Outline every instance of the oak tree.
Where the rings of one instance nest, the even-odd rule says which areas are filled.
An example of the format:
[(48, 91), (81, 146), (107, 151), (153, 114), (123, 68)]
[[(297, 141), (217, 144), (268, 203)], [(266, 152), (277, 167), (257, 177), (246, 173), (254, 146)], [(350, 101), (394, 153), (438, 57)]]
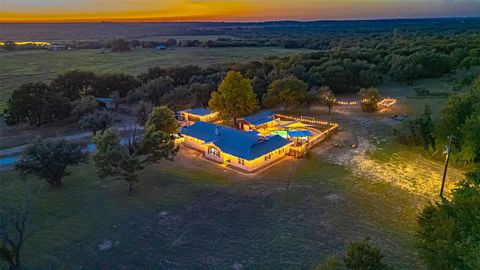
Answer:
[(68, 167), (76, 165), (87, 161), (84, 146), (79, 143), (70, 142), (64, 139), (50, 139), (41, 139), (37, 140), (26, 148), (23, 152), (15, 167), (18, 170), (24, 175), (33, 174), (43, 179), (53, 186), (60, 186), (62, 183), (62, 179), (70, 174)]
[(212, 92), (210, 101), (208, 103), (210, 109), (219, 113), (220, 118), (224, 120), (233, 119), (235, 125), (237, 118), (255, 113), (259, 109), (257, 97), (253, 91), (252, 85), (250, 80), (244, 77), (241, 73), (234, 71), (229, 71), (221, 83), (216, 91)]

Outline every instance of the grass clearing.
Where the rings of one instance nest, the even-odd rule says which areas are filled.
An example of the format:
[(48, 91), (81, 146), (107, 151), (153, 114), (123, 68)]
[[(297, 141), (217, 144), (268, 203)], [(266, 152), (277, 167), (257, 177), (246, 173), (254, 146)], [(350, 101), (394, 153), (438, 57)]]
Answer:
[(432, 117), (436, 119), (440, 118), (441, 111), (448, 98), (429, 97), (421, 98), (407, 98), (410, 97), (417, 97), (414, 88), (419, 87), (424, 87), (432, 93), (452, 93), (452, 82), (448, 75), (441, 78), (427, 79), (417, 80), (414, 85), (409, 85), (402, 83), (387, 81), (381, 84), (377, 87), (380, 91), (381, 97), (395, 97), (397, 100), (397, 106), (401, 108), (401, 113), (405, 113), (412, 117), (422, 112), (425, 104), (429, 104), (432, 110)]
[[(24, 258), (32, 258), (41, 268), (56, 265), (56, 259), (50, 259), (57, 256), (59, 250), (51, 251), (52, 247), (63, 249), (60, 254), (67, 255), (72, 248), (93, 239), (101, 238), (101, 234), (111, 229), (112, 225), (149, 213), (154, 209), (162, 209), (188, 201), (199, 192), (207, 190), (213, 186), (221, 187), (226, 184), (222, 180), (196, 181), (200, 179), (207, 179), (204, 174), (195, 175), (191, 172), (187, 177), (167, 169), (163, 172), (156, 170), (146, 170), (141, 174), (142, 182), (136, 195), (127, 195), (124, 181), (112, 181), (98, 179), (94, 172), (94, 167), (86, 165), (74, 170), (74, 174), (65, 181), (64, 186), (58, 189), (52, 189), (34, 177), (29, 177), (27, 180), (29, 185), (42, 188), (41, 195), (34, 202), (34, 233), (24, 250)], [(19, 198), (18, 192), (22, 191), (22, 181), (14, 171), (1, 172), (2, 198), (8, 200), (11, 196)], [(87, 248), (96, 249), (95, 245)]]
[[(135, 194), (127, 195), (125, 182), (97, 179), (92, 164), (74, 168), (74, 173), (65, 180), (65, 186), (56, 190), (31, 177), (26, 181), (33, 186), (43, 185), (43, 191), (34, 205), (34, 232), (23, 250), (25, 265), (41, 268), (92, 269), (146, 268), (171, 269), (211, 268), (228, 269), (237, 263), (248, 269), (309, 269), (329, 254), (343, 252), (347, 243), (368, 236), (381, 247), (389, 264), (401, 269), (421, 269), (412, 245), (418, 202), (416, 197), (389, 184), (377, 183), (353, 175), (349, 169), (321, 161), (321, 157), (315, 156), (310, 160), (294, 160), (290, 163), (275, 167), (253, 178), (247, 178), (215, 165), (180, 155), (175, 163), (165, 163), (148, 167), (141, 175), (141, 181)], [(2, 197), (18, 196), (22, 182), (13, 171), (1, 172)], [(108, 239), (114, 244), (109, 251), (99, 251), (98, 245)]]
[(47, 82), (57, 75), (70, 70), (86, 70), (101, 73), (110, 73), (121, 72), (134, 75), (144, 72), (149, 68), (156, 66), (165, 67), (190, 64), (194, 63), (201, 66), (212, 64), (245, 62), (253, 60), (260, 60), (269, 56), (276, 56), (280, 57), (310, 51), (302, 49), (286, 49), (275, 47), (252, 47), (244, 48), (240, 47), (228, 48), (182, 48), (181, 47), (159, 51), (152, 49), (138, 49), (130, 52), (120, 53), (110, 53), (107, 49), (103, 54), (101, 50), (83, 50), (61, 51), (56, 52), (43, 50), (8, 52), (0, 53), (0, 112), (4, 109), (11, 92), (21, 84), (36, 81), (43, 81)]

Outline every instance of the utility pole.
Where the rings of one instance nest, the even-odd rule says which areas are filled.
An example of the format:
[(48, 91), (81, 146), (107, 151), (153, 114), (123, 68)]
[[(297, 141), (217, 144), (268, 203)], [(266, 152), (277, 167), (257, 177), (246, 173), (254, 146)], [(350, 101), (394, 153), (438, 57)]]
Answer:
[(443, 193), (445, 182), (447, 171), (449, 160), (451, 149), (451, 145), (453, 137), (453, 135), (450, 135), (448, 139), (449, 139), (448, 144), (446, 147), (446, 152), (445, 150), (446, 156), (445, 165), (443, 175), (441, 188), (440, 193), (440, 197), (443, 198)]

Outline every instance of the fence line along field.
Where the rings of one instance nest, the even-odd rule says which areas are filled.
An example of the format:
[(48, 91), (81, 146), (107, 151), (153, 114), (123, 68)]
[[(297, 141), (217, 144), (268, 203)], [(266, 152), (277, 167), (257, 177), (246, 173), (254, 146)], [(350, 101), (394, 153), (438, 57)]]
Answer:
[(245, 48), (236, 47), (232, 48), (176, 48), (158, 51), (151, 49), (138, 49), (130, 52), (112, 53), (107, 50), (93, 50), (50, 51), (40, 50), (0, 53), (0, 111), (4, 110), (8, 99), (13, 90), (22, 84), (35, 81), (48, 81), (57, 75), (67, 71), (76, 69), (93, 71), (97, 73), (110, 73), (121, 72), (135, 75), (146, 70), (151, 67), (158, 66), (164, 67), (190, 64), (205, 65), (212, 64), (245, 62), (255, 60), (261, 60), (266, 57), (273, 56), (280, 57), (310, 51), (303, 49), (285, 49), (277, 47), (251, 47)]

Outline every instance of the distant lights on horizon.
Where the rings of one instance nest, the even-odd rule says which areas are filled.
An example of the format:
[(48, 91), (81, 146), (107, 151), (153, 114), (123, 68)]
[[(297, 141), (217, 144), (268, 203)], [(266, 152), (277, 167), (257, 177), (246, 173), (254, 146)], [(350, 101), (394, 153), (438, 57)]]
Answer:
[[(14, 41), (15, 46), (16, 45), (23, 46), (27, 45), (44, 46), (51, 46), (52, 44), (48, 42), (40, 41)], [(9, 41), (1, 41), (0, 44), (0, 46), (5, 46), (5, 43)]]

